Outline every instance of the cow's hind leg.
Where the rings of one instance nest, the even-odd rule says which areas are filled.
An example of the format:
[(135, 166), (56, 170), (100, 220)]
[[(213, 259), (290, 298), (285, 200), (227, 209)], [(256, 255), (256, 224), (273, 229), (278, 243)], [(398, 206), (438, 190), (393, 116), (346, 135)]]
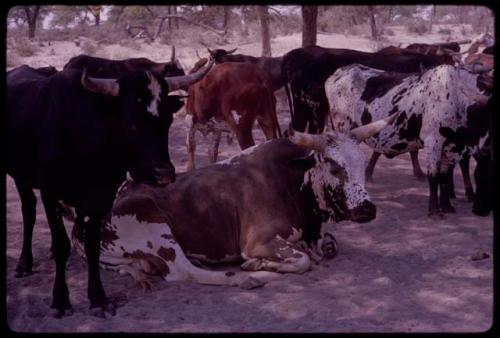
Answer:
[(16, 277), (23, 277), (31, 274), (32, 272), (33, 261), (32, 250), (32, 238), (33, 230), (36, 219), (36, 203), (37, 201), (31, 186), (25, 182), (18, 180), (14, 180), (21, 200), (23, 221), (23, 242), (21, 254), (16, 267)]
[(462, 173), (467, 200), (468, 202), (472, 202), (474, 199), (474, 193), (472, 184), (469, 171), (470, 156), (468, 155), (464, 155), (463, 159), (459, 162), (460, 168)]
[(186, 137), (186, 145), (188, 154), (188, 158), (186, 166), (186, 170), (189, 171), (193, 170), (195, 168), (194, 159), (196, 147), (196, 143), (195, 136), (197, 128), (197, 125), (193, 123), (192, 118), (191, 116), (191, 119), (188, 123), (188, 133)]
[(375, 166), (378, 160), (382, 153), (374, 151), (365, 170), (365, 178), (367, 182), (372, 182), (373, 180), (373, 174)]
[(307, 271), (311, 268), (311, 260), (309, 255), (298, 245), (287, 241), (277, 236), (276, 238), (264, 244), (253, 245), (251, 248), (248, 248), (241, 254), (245, 261), (241, 266), (243, 270), (251, 271), (264, 270), (283, 273), (303, 273)]

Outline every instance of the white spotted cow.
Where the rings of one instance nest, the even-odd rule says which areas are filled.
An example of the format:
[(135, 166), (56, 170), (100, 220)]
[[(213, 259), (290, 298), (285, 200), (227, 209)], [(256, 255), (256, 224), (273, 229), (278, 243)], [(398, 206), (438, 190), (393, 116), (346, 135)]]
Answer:
[[(364, 140), (376, 152), (382, 153), (389, 158), (424, 147), (427, 157), (427, 168), (430, 187), (429, 215), (438, 214), (455, 211), (450, 202), (448, 192), (454, 164), (463, 158), (475, 153), (488, 134), (491, 112), (487, 104), (488, 97), (482, 95), (478, 87), (478, 75), (449, 65), (441, 65), (428, 70), (424, 73), (405, 74), (381, 71), (356, 64), (338, 69), (325, 83), (325, 89), (330, 107), (329, 117), (334, 128), (340, 131), (359, 126), (395, 113), (397, 118), (376, 136)], [(438, 188), (440, 193), (438, 204)]]
[[(248, 284), (249, 274), (259, 270), (286, 273), (303, 273), (311, 269), (311, 261), (334, 256), (337, 250), (336, 241), (326, 225), (343, 220), (368, 222), (376, 217), (376, 209), (364, 187), (364, 158), (358, 142), (378, 132), (390, 122), (393, 116), (345, 133), (314, 135), (290, 131), (289, 139), (274, 139), (247, 149), (237, 156), (178, 176), (175, 182), (162, 188), (127, 181), (116, 196), (111, 215), (102, 227), (100, 262), (102, 266), (129, 273), (143, 284), (147, 284), (146, 274), (160, 274), (166, 281), (191, 280), (202, 284), (237, 285)], [(219, 263), (238, 263), (246, 272), (229, 272), (209, 270), (197, 267), (193, 263), (208, 265)], [(83, 244), (85, 233), (75, 226), (72, 236), (73, 243), (80, 255), (84, 256)], [(260, 281), (254, 279), (249, 284), (253, 286)]]

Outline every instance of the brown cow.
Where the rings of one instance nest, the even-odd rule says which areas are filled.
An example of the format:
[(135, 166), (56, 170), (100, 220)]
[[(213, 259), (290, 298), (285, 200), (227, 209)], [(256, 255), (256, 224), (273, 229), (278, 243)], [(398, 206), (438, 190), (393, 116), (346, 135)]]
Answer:
[[(219, 142), (222, 132), (232, 132), (236, 137), (241, 149), (245, 149), (255, 144), (252, 135), (252, 129), (256, 118), (267, 140), (281, 136), (275, 108), (276, 102), (269, 78), (257, 65), (248, 63), (222, 63), (214, 66), (205, 79), (189, 87), (189, 95), (186, 105), (186, 112), (191, 115), (188, 119), (189, 131), (187, 138), (188, 158), (187, 171), (194, 169), (195, 134), (198, 129), (205, 135), (211, 132), (215, 134), (213, 151), (208, 157), (213, 164), (217, 159)], [(205, 63), (207, 59), (200, 59), (191, 72), (195, 71)]]

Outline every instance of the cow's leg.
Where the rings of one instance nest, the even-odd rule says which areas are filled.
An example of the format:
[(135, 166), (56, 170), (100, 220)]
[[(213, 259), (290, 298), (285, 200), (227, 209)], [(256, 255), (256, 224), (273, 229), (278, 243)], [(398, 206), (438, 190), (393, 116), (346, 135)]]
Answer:
[(195, 136), (197, 128), (197, 125), (192, 122), (188, 124), (189, 130), (188, 128), (188, 133), (186, 139), (186, 145), (188, 154), (188, 158), (186, 166), (186, 170), (189, 171), (193, 170), (195, 168), (194, 159), (196, 147), (196, 143)]
[(467, 200), (468, 202), (472, 202), (474, 199), (474, 193), (472, 184), (469, 171), (470, 156), (468, 155), (464, 155), (463, 159), (459, 162), (460, 168), (462, 173)]
[(28, 183), (19, 180), (15, 180), (16, 187), (18, 191), (21, 201), (23, 221), (23, 242), (21, 254), (16, 267), (16, 277), (22, 277), (30, 275), (32, 272), (33, 261), (32, 250), (32, 238), (33, 230), (36, 219), (36, 203), (37, 201), (32, 188)]
[(221, 131), (217, 129), (215, 129), (213, 133), (213, 145), (212, 149), (208, 151), (208, 155), (209, 161), (210, 163), (214, 163), (217, 161), (218, 155), (218, 151), (221, 139)]
[(426, 176), (424, 172), (422, 170), (419, 163), (418, 154), (418, 150), (415, 150), (410, 152), (411, 160), (412, 161), (413, 173), (416, 178), (421, 181), (425, 180)]
[(248, 245), (242, 252), (242, 256), (245, 261), (240, 267), (244, 270), (251, 271), (264, 270), (283, 273), (303, 273), (307, 271), (311, 268), (311, 260), (309, 255), (298, 245), (287, 241), (278, 236), (264, 244), (258, 244)]
[(455, 213), (455, 209), (451, 204), (449, 194), (449, 188), (448, 188), (450, 177), (453, 173), (454, 166), (450, 166), (444, 173), (438, 173), (439, 189), (439, 204), (440, 210), (444, 213)]
[(451, 171), (450, 169), (447, 173), (446, 180), (446, 187), (447, 193), (449, 198), (456, 198), (454, 182), (453, 174), (454, 172), (455, 165), (451, 165)]
[(258, 116), (257, 121), (259, 125), (265, 136), (266, 140), (269, 140), (277, 137), (276, 129), (272, 120), (267, 116)]
[(375, 166), (378, 160), (382, 153), (374, 151), (365, 170), (365, 178), (367, 182), (373, 182), (373, 174)]
[(438, 178), (437, 174), (428, 174), (429, 189), (430, 193), (429, 197), (429, 201), (428, 216), (430, 216), (435, 215), (440, 213), (438, 205)]
[(235, 135), (242, 150), (254, 145), (255, 145), (252, 134), (252, 129), (254, 121), (253, 117), (248, 114), (243, 114), (238, 123), (236, 122), (231, 114), (225, 114), (228, 125)]
[(51, 306), (51, 308), (55, 309), (53, 315), (58, 318), (72, 313), (72, 307), (69, 298), (69, 293), (65, 278), (66, 263), (70, 253), (71, 246), (62, 219), (60, 207), (55, 196), (49, 190), (42, 188), (41, 191), (41, 196), (48, 222), (50, 227), (54, 253), (54, 257), (56, 265), (56, 272), (55, 281), (53, 289), (53, 300)]

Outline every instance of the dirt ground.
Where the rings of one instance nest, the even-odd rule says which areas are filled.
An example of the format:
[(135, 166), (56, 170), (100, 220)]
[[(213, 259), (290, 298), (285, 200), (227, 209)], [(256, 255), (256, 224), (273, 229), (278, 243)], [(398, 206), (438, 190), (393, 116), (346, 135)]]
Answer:
[[(367, 183), (367, 189), (378, 210), (375, 221), (363, 224), (344, 222), (334, 224), (340, 252), (334, 259), (324, 261), (303, 275), (285, 274), (270, 281), (262, 288), (248, 290), (232, 287), (198, 285), (191, 282), (165, 282), (159, 277), (153, 277), (154, 287), (152, 292), (146, 294), (130, 276), (101, 269), (101, 275), (107, 295), (119, 305), (116, 316), (106, 320), (88, 316), (87, 283), (87, 264), (72, 250), (67, 269), (67, 281), (75, 314), (56, 320), (48, 315), (56, 264), (47, 258), (50, 245), (50, 233), (41, 202), (37, 206), (37, 221), (33, 235), (34, 275), (20, 279), (14, 277), (15, 266), (22, 246), (22, 221), (20, 200), (12, 180), (7, 178), (6, 214), (7, 228), (7, 266), (6, 281), (7, 323), (12, 330), (22, 332), (356, 332), (477, 332), (488, 330), (492, 323), (493, 299), (493, 216), (481, 218), (472, 214), (472, 205), (466, 201), (461, 174), (455, 171), (456, 199), (451, 201), (458, 211), (441, 219), (427, 217), (428, 187), (426, 182), (417, 181), (412, 175), (410, 156), (406, 154), (394, 159), (381, 158), (375, 170), (374, 183)], [(185, 143), (186, 130), (184, 116), (179, 112), (170, 131), (170, 154), (178, 172), (184, 171), (187, 157)], [(207, 150), (212, 138), (198, 135), (196, 165), (207, 165)], [(279, 120), (283, 131), (289, 123), (288, 106), (281, 91), (278, 96)], [(239, 152), (237, 144), (229, 145), (222, 139), (220, 161)], [(263, 140), (262, 132), (256, 129), (254, 133), (257, 143)], [(478, 260), (472, 258), (479, 253), (487, 253), (489, 258)], [(361, 145), (368, 158), (371, 149)], [(423, 169), (426, 164), (423, 152), (420, 156)], [(72, 225), (66, 224), (69, 234)], [(476, 164), (472, 161), (471, 172)]]

